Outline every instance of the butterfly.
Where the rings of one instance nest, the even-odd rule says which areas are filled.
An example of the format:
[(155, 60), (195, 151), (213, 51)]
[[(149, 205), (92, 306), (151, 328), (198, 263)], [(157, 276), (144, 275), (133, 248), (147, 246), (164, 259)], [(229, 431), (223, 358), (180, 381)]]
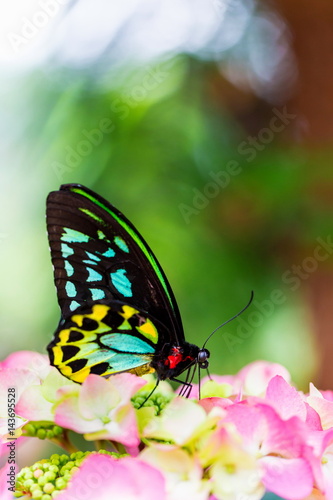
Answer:
[[(79, 184), (64, 184), (60, 189), (49, 194), (47, 200), (47, 229), (61, 318), (53, 339), (47, 347), (51, 363), (66, 377), (81, 384), (90, 373), (106, 377), (122, 372), (130, 372), (139, 375), (155, 372), (158, 381), (168, 379), (180, 382), (190, 389), (189, 375), (191, 369), (208, 367), (209, 351), (185, 341), (181, 318), (175, 298), (166, 276), (149, 246), (131, 222), (117, 209), (93, 191)], [(187, 370), (187, 380), (182, 382), (176, 378)]]

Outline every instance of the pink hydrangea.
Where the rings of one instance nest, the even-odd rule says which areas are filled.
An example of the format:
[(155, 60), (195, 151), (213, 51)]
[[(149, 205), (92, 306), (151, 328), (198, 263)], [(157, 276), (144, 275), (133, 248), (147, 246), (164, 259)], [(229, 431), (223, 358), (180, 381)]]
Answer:
[[(188, 498), (195, 500), (233, 500), (239, 498), (250, 500), (260, 500), (266, 492), (271, 492), (287, 500), (333, 499), (333, 391), (320, 391), (311, 384), (309, 394), (304, 394), (291, 385), (289, 372), (281, 365), (259, 361), (246, 366), (236, 375), (205, 377), (201, 387), (201, 400), (197, 402), (198, 386), (193, 387), (190, 400), (177, 396), (167, 383), (160, 384), (155, 393), (143, 407), (135, 409), (132, 402), (143, 389), (148, 394), (155, 383), (150, 381), (145, 389), (146, 380), (129, 373), (122, 373), (106, 379), (90, 374), (81, 386), (66, 379), (54, 368), (49, 366), (46, 357), (35, 353), (21, 352), (12, 355), (0, 364), (0, 396), (2, 407), (6, 406), (8, 387), (17, 387), (16, 421), (17, 433), (30, 420), (42, 426), (50, 422), (60, 426), (58, 441), (66, 449), (73, 449), (68, 440), (68, 430), (72, 430), (87, 440), (126, 451), (130, 456), (118, 459), (104, 454), (93, 454), (84, 459), (66, 487), (58, 496), (59, 500), (118, 497), (127, 499), (154, 498), (173, 500)], [(2, 445), (6, 446), (6, 415), (2, 415)]]
[[(8, 356), (5, 360), (0, 363), (0, 407), (5, 412), (0, 415), (0, 454), (6, 453), (6, 442), (14, 435), (9, 435), (8, 422), (8, 406), (13, 400), (16, 404), (14, 409), (16, 414), (15, 423), (16, 430), (15, 437), (19, 438), (21, 434), (21, 429), (26, 422), (28, 418), (24, 411), (20, 412), (20, 402), (24, 396), (23, 396), (30, 388), (39, 386), (52, 368), (51, 368), (47, 357), (38, 353), (27, 351), (19, 351)], [(32, 409), (33, 403), (30, 399), (28, 405)], [(8, 395), (13, 395), (10, 399)], [(39, 414), (38, 419), (42, 416)], [(22, 441), (21, 437), (18, 441)]]
[(59, 425), (84, 435), (87, 440), (107, 439), (117, 441), (132, 448), (139, 444), (139, 436), (135, 412), (130, 398), (146, 383), (143, 379), (129, 373), (122, 373), (106, 379), (96, 375), (89, 375), (82, 385), (66, 386), (58, 390), (58, 401), (55, 405), (55, 422)]
[(134, 500), (166, 500), (165, 481), (161, 472), (155, 468), (140, 460), (130, 457), (126, 457), (118, 460), (108, 455), (92, 454), (85, 459), (80, 468), (73, 476), (66, 490), (61, 493), (57, 496), (57, 500), (86, 500), (90, 499), (107, 500), (113, 499)]

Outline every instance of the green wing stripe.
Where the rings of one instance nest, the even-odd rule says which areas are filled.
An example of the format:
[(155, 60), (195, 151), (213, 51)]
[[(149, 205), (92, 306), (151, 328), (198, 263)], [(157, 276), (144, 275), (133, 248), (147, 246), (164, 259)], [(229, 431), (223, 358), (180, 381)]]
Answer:
[(168, 298), (170, 304), (173, 310), (173, 303), (167, 286), (159, 266), (154, 257), (148, 250), (135, 230), (130, 226), (108, 207), (92, 196), (81, 189), (72, 187), (71, 191), (75, 192), (89, 199), (93, 202), (98, 205), (106, 211), (127, 231), (137, 244), (147, 258), (149, 262), (152, 266), (159, 279)]

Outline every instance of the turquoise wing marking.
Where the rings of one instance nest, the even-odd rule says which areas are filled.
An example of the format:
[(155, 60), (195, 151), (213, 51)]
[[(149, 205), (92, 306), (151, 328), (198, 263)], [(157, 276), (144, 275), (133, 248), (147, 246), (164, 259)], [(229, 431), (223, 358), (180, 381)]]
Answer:
[(118, 333), (104, 334), (102, 338), (102, 343), (109, 348), (128, 353), (141, 354), (154, 354), (155, 350), (153, 347), (141, 339), (137, 337), (133, 336), (129, 334)]

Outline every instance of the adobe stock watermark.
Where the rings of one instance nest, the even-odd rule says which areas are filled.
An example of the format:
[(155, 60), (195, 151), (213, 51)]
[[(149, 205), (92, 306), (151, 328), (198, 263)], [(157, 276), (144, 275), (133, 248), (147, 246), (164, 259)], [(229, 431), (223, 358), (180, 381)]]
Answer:
[[(209, 174), (210, 180), (204, 186), (202, 191), (196, 188), (192, 188), (193, 196), (191, 205), (180, 203), (178, 207), (182, 216), (188, 225), (192, 216), (197, 215), (209, 204), (211, 199), (215, 198), (224, 189), (229, 185), (232, 179), (241, 173), (243, 169), (237, 160), (230, 160), (226, 165), (224, 169), (217, 172), (211, 171)], [(249, 136), (237, 146), (237, 152), (244, 157), (248, 163), (252, 162), (256, 157), (258, 153), (264, 150), (268, 144), (272, 142), (277, 134), (281, 133), (297, 116), (288, 112), (286, 106), (281, 111), (273, 107), (273, 115), (270, 120), (268, 126), (263, 128), (259, 131), (257, 136)]]
[[(93, 129), (81, 129), (81, 139), (74, 145), (66, 145), (64, 153), (64, 157), (62, 161), (52, 161), (51, 166), (59, 181), (62, 182), (65, 174), (69, 173), (76, 169), (81, 163), (83, 159), (91, 154), (93, 150), (101, 144), (106, 136), (111, 134), (115, 130), (116, 126), (115, 121), (108, 117), (103, 117)], [(136, 107), (153, 91), (166, 80), (170, 74), (171, 64), (160, 64), (154, 67), (147, 67), (140, 82), (125, 91), (119, 98), (115, 98), (110, 104), (110, 110), (113, 116), (118, 115), (118, 119), (121, 121), (125, 120), (130, 114), (132, 109)]]
[(40, 0), (39, 3), (40, 9), (35, 12), (30, 19), (27, 17), (22, 17), (22, 21), (20, 30), (18, 33), (12, 32), (7, 33), (7, 37), (14, 52), (18, 53), (33, 39), (37, 36), (40, 31), (45, 28), (49, 21), (57, 15), (61, 6), (68, 4), (71, 0)]
[[(287, 295), (282, 288), (277, 288), (272, 290), (268, 298), (262, 301), (254, 299), (251, 305), (251, 310), (245, 319), (241, 316), (236, 318), (237, 325), (236, 334), (232, 334), (228, 332), (224, 332), (222, 336), (229, 353), (233, 353), (238, 346), (244, 343), (245, 340), (252, 336), (257, 328), (261, 327), (267, 318), (271, 317), (277, 307), (285, 303), (287, 299)], [(318, 243), (314, 249), (313, 253), (302, 260), (301, 264), (294, 264), (282, 274), (281, 279), (282, 283), (288, 286), (290, 291), (294, 292), (299, 289), (303, 281), (308, 279), (318, 268), (320, 263), (325, 261), (333, 255), (333, 243), (332, 236), (328, 235), (325, 239), (319, 236), (316, 240)]]
[(16, 387), (7, 387), (7, 431), (8, 435), (7, 439), (8, 457), (7, 461), (8, 465), (7, 480), (7, 487), (8, 491), (15, 492), (16, 474), (16, 424), (15, 407), (17, 398), (16, 395)]

